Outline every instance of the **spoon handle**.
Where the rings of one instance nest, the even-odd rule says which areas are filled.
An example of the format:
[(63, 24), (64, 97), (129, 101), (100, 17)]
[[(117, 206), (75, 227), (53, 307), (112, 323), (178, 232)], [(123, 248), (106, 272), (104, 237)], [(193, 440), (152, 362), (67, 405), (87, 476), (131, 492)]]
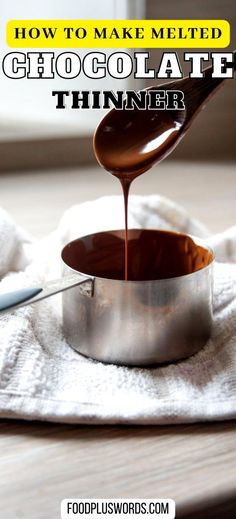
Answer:
[(0, 294), (0, 316), (21, 307), (29, 305), (71, 288), (80, 285), (84, 285), (82, 291), (88, 296), (92, 297), (93, 295), (94, 277), (85, 277), (78, 274), (74, 274), (57, 280), (50, 281), (46, 284), (40, 287), (29, 287), (7, 293)]
[[(181, 90), (184, 92), (186, 109), (186, 117), (185, 121), (184, 130), (188, 129), (189, 125), (201, 109), (206, 100), (210, 99), (214, 94), (220, 87), (228, 78), (216, 78), (212, 77), (213, 66), (203, 69), (204, 77), (202, 78), (186, 78), (181, 81)], [(233, 59), (232, 63), (228, 63), (226, 67), (232, 68), (235, 73), (236, 69), (236, 50), (233, 53)], [(171, 87), (171, 82), (169, 85), (171, 88), (176, 88), (176, 83)]]

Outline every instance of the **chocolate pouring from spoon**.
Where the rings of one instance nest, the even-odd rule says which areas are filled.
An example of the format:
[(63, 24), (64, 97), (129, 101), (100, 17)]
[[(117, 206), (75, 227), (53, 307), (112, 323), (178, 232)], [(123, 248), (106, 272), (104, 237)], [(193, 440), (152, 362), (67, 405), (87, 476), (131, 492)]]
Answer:
[[(185, 110), (165, 110), (151, 109), (140, 110), (136, 107), (132, 110), (121, 110), (113, 109), (108, 112), (97, 127), (94, 137), (94, 152), (99, 163), (108, 171), (119, 178), (122, 174), (130, 181), (152, 167), (156, 163), (164, 159), (175, 147), (188, 129), (199, 112), (227, 78), (212, 78), (212, 67), (204, 69), (204, 78), (185, 78), (155, 86), (150, 87), (144, 90), (181, 90), (184, 94)], [(233, 54), (235, 62), (233, 66), (236, 71), (236, 50)]]
[[(102, 166), (120, 179), (124, 191), (126, 206), (126, 237), (127, 239), (127, 205), (129, 188), (132, 180), (162, 160), (171, 152), (181, 139), (202, 107), (218, 89), (226, 79), (212, 78), (212, 67), (204, 71), (205, 77), (198, 79), (186, 78), (150, 88), (156, 90), (174, 89), (182, 90), (185, 95), (185, 110), (180, 111), (138, 110), (112, 110), (103, 118), (96, 131), (94, 138), (94, 148), (97, 159)], [(81, 278), (78, 274), (47, 283), (44, 287), (32, 287), (5, 294), (0, 294), (0, 315), (14, 308), (18, 308), (41, 300), (63, 291), (81, 284), (88, 285), (87, 291), (92, 293), (94, 278), (90, 276)], [(233, 54), (234, 61), (232, 65), (235, 71), (236, 50)], [(126, 239), (126, 255), (128, 251), (128, 240)]]
[[(107, 113), (98, 126), (94, 136), (94, 151), (99, 164), (119, 179), (123, 188), (125, 211), (125, 279), (128, 280), (128, 198), (131, 182), (137, 177), (165, 158), (175, 148), (191, 125), (196, 116), (227, 78), (212, 78), (212, 66), (203, 71), (204, 78), (185, 78), (145, 89), (146, 90), (178, 90), (184, 93), (185, 110), (164, 110), (152, 109), (140, 110), (136, 108), (129, 110), (124, 109), (120, 110), (113, 109)], [(236, 52), (234, 50), (232, 67), (236, 71)]]

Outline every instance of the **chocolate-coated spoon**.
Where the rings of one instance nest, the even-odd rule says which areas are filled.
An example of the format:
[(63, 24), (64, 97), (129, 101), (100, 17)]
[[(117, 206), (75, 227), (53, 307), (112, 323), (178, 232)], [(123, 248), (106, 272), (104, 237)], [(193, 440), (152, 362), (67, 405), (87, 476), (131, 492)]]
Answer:
[[(190, 126), (194, 118), (206, 102), (226, 79), (220, 78), (212, 78), (212, 67), (205, 69), (203, 78), (185, 78), (146, 89), (148, 90), (181, 90), (184, 94), (185, 110), (140, 110), (136, 108), (132, 110), (120, 110), (112, 109), (102, 120), (98, 126), (94, 138), (94, 150), (98, 161), (103, 167), (121, 180), (121, 176), (130, 181), (167, 156), (178, 143)], [(234, 60), (236, 59), (236, 50), (233, 54)]]
[[(184, 93), (185, 110), (140, 110), (136, 108), (129, 110), (124, 108), (120, 110), (112, 109), (102, 120), (98, 126), (94, 136), (94, 151), (99, 163), (120, 180), (124, 195), (125, 217), (125, 247), (124, 278), (128, 280), (128, 198), (130, 185), (134, 178), (148, 170), (156, 163), (164, 159), (176, 146), (190, 126), (194, 118), (206, 102), (226, 79), (212, 78), (212, 66), (204, 70), (204, 77), (199, 79), (185, 78), (155, 87), (151, 87), (146, 90), (178, 90)], [(233, 54), (233, 65), (235, 71), (236, 50)]]

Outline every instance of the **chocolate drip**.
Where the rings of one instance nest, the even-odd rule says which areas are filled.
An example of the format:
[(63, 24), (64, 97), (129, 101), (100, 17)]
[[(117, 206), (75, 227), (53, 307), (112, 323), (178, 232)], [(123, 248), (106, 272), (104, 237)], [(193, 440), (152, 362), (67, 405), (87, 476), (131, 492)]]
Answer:
[(125, 280), (130, 279), (128, 275), (130, 263), (134, 260), (131, 259), (128, 227), (128, 197), (131, 184), (135, 178), (150, 168), (155, 163), (161, 160), (170, 152), (174, 145), (175, 140), (177, 140), (179, 132), (184, 116), (183, 112), (179, 111), (167, 112), (169, 111), (151, 110), (152, 116), (150, 119), (150, 110), (143, 110), (140, 118), (140, 110), (135, 109), (133, 110), (114, 110), (110, 111), (100, 124), (99, 129), (95, 134), (94, 141), (94, 149), (99, 162), (103, 167), (117, 177), (121, 183), (124, 197), (125, 219), (125, 230), (124, 239), (125, 251), (124, 272), (123, 277)]

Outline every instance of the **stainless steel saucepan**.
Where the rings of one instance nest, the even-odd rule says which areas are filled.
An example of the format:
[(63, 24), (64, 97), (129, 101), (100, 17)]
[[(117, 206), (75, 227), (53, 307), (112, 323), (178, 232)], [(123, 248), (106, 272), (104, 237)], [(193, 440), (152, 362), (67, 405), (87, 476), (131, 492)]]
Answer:
[[(24, 288), (18, 291), (0, 295), (0, 315), (26, 305), (34, 303), (62, 291), (62, 295), (64, 332), (69, 344), (79, 353), (103, 362), (125, 365), (149, 365), (175, 361), (191, 356), (202, 348), (211, 334), (212, 320), (212, 269), (214, 258), (212, 251), (200, 240), (191, 236), (175, 232), (135, 229), (129, 231), (129, 247), (133, 247), (130, 271), (131, 281), (123, 281), (123, 231), (109, 231), (86, 236), (67, 244), (62, 251), (63, 276), (60, 280), (47, 283), (45, 286)], [(153, 270), (154, 261), (162, 279), (149, 279), (148, 272)], [(167, 233), (169, 246), (168, 251), (163, 247)], [(150, 241), (145, 241), (148, 233), (152, 233)], [(172, 273), (170, 277), (166, 276), (170, 269)]]

